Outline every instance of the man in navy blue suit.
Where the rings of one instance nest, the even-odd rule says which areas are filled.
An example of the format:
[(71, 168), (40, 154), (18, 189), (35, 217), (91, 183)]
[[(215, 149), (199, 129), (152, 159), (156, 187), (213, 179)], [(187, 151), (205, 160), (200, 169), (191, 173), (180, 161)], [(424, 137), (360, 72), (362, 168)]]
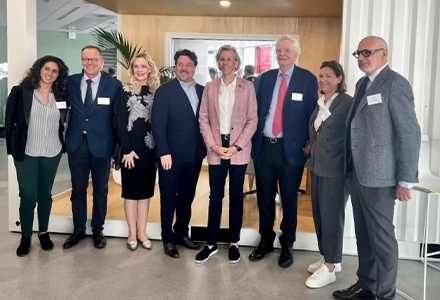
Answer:
[(293, 262), (292, 248), (296, 238), (297, 216), (297, 194), (302, 178), (305, 161), (302, 150), (308, 139), (308, 125), (309, 119), (317, 103), (318, 86), (316, 77), (310, 72), (295, 65), (296, 60), (300, 53), (299, 41), (289, 36), (281, 36), (276, 43), (276, 52), (279, 69), (270, 70), (261, 76), (257, 96), (259, 121), (257, 130), (252, 141), (252, 153), (256, 173), (257, 199), (259, 211), (259, 229), (261, 240), (258, 246), (248, 258), (252, 261), (261, 260), (266, 254), (273, 251), (273, 245), (276, 235), (273, 229), (275, 216), (275, 199), (278, 181), (283, 211), (283, 216), (280, 228), (282, 232), (280, 243), (282, 248), (278, 263), (282, 267), (288, 268)]
[(100, 72), (104, 63), (101, 51), (97, 46), (87, 46), (82, 49), (81, 56), (83, 73), (70, 76), (67, 82), (67, 103), (70, 113), (66, 135), (66, 147), (71, 175), (72, 189), (71, 197), (74, 229), (73, 233), (65, 242), (63, 246), (66, 250), (73, 247), (80, 241), (85, 238), (87, 215), (87, 192), (90, 171), (92, 173), (93, 195), (93, 211), (91, 224), (93, 235), (94, 246), (99, 249), (106, 247), (106, 241), (102, 232), (107, 210), (108, 183), (111, 157), (113, 153), (115, 144), (114, 131), (114, 119), (113, 106), (122, 88), (121, 82), (107, 74)]
[[(177, 78), (161, 86), (155, 93), (152, 115), (152, 129), (158, 155), (160, 159), (159, 170), (159, 184), (161, 199), (161, 218), (162, 236), (165, 254), (174, 258), (180, 257), (175, 244), (184, 246), (190, 249), (198, 249), (200, 245), (192, 242), (188, 236), (188, 227), (191, 216), (191, 207), (194, 197), (203, 159), (206, 155), (206, 148), (199, 127), (199, 115), (200, 103), (203, 92), (203, 87), (195, 82), (193, 78), (197, 64), (197, 57), (194, 52), (185, 49), (177, 51), (174, 57), (175, 63), (175, 71)], [(172, 229), (174, 214), (176, 212), (176, 221)]]

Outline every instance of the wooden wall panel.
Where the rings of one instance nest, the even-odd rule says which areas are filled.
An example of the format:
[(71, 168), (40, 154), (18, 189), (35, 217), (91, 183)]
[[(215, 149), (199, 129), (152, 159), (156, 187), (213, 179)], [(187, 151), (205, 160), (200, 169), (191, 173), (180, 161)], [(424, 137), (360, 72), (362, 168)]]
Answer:
[[(342, 26), (340, 18), (260, 18), (238, 17), (201, 17), (179, 16), (152, 16), (122, 15), (122, 31), (130, 41), (143, 47), (153, 58), (159, 68), (163, 66), (164, 54), (164, 32), (214, 33), (237, 34), (296, 34), (300, 36), (301, 53), (298, 65), (311, 71), (318, 76), (319, 68), (323, 60), (339, 60), (339, 56)], [(126, 73), (122, 76), (123, 82), (126, 77)]]

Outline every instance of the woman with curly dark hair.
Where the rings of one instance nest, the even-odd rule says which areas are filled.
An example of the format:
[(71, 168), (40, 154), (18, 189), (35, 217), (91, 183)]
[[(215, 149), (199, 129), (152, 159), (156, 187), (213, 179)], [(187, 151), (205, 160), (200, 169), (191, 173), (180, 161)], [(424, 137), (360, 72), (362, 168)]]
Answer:
[(16, 169), (20, 198), (20, 217), (22, 236), (20, 244), (16, 252), (18, 256), (26, 256), (30, 250), (35, 206), (38, 202), (38, 214), (39, 232), (38, 236), (43, 250), (53, 250), (53, 244), (47, 231), (52, 204), (52, 197), (51, 193), (57, 169), (64, 149), (63, 126), (66, 106), (65, 97), (65, 91), (68, 69), (62, 60), (53, 56), (44, 56), (36, 61), (18, 86), (13, 87), (7, 101), (5, 127), (7, 146), (7, 153), (13, 156)]

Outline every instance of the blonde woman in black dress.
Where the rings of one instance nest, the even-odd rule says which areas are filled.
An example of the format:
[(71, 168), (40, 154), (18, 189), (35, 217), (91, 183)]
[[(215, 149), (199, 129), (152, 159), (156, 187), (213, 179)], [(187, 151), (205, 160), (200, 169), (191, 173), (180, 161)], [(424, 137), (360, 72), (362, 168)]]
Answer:
[(123, 154), (121, 171), (122, 183), (122, 195), (127, 223), (129, 228), (129, 234), (127, 244), (128, 249), (135, 251), (139, 242), (142, 247), (149, 250), (153, 246), (146, 234), (146, 230), (150, 199), (154, 194), (156, 171), (156, 156), (155, 145), (151, 129), (151, 113), (153, 102), (153, 96), (160, 83), (157, 68), (151, 57), (144, 53), (135, 55), (129, 66), (130, 78), (129, 84), (123, 87), (121, 97), (115, 106), (117, 129)]

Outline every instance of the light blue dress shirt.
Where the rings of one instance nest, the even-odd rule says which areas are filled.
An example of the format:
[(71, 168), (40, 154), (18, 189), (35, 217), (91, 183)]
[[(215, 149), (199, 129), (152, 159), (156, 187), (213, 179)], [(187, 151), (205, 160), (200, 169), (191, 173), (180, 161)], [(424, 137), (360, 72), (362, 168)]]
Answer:
[[(273, 133), (272, 132), (274, 116), (277, 104), (278, 96), (279, 91), (282, 79), (282, 73), (280, 69), (277, 76), (277, 78), (273, 92), (271, 103), (268, 115), (267, 115), (264, 128), (263, 133), (264, 136), (270, 138), (275, 138), (275, 137)], [(288, 88), (292, 74), (294, 69), (294, 65), (293, 67), (285, 72), (286, 74), (286, 78), (287, 88)], [(281, 131), (279, 135), (276, 138), (282, 138), (283, 136), (283, 131)]]
[(196, 115), (199, 102), (199, 100), (195, 87), (196, 83), (193, 79), (193, 84), (189, 86), (188, 84), (184, 82), (177, 78), (179, 80), (180, 84), (187, 96), (193, 109), (194, 115)]
[[(101, 73), (99, 73), (94, 79), (90, 78), (92, 81), (91, 86), (92, 90), (92, 94), (94, 101), (96, 98), (97, 92), (101, 77)], [(81, 85), (80, 86), (82, 98), (83, 104), (84, 102), (87, 89), (87, 82), (85, 82), (89, 79), (85, 73), (84, 73), (83, 77), (81, 81)]]

